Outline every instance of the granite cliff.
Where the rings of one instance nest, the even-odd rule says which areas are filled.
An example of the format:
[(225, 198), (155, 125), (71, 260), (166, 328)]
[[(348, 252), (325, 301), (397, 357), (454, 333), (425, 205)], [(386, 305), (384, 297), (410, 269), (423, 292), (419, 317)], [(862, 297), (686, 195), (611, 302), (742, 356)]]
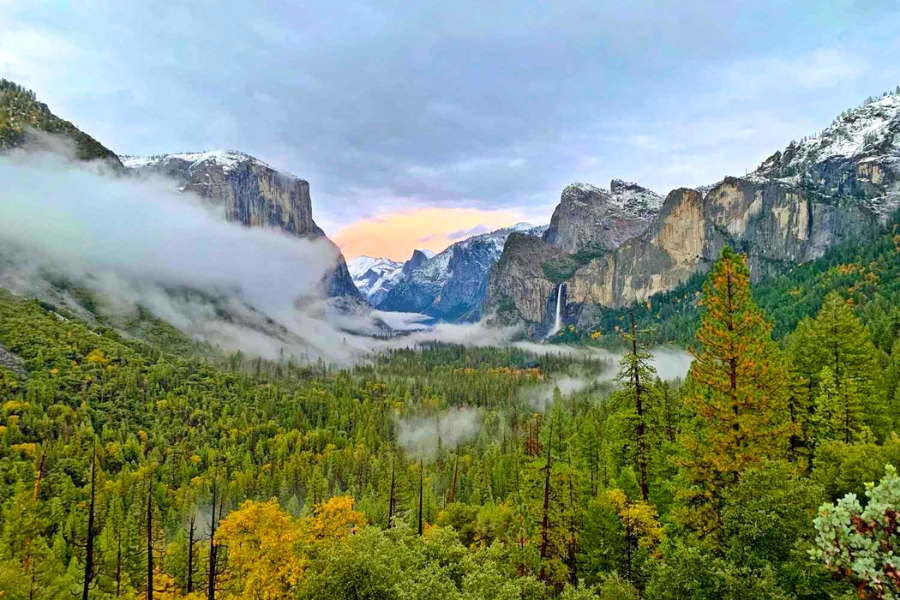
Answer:
[(554, 211), (549, 227), (542, 238), (548, 243), (568, 253), (574, 253), (587, 249), (597, 249), (614, 250), (624, 242), (643, 232), (657, 215), (663, 200), (661, 196), (634, 183), (612, 180), (609, 190), (582, 183), (575, 183), (568, 186), (562, 191), (560, 203)]
[(851, 239), (862, 239), (875, 231), (900, 204), (900, 95), (887, 95), (841, 115), (820, 134), (790, 144), (745, 177), (732, 177), (700, 189), (677, 189), (669, 193), (657, 214), (651, 216), (644, 231), (631, 223), (604, 221), (596, 207), (603, 205), (601, 192), (588, 191), (588, 201), (572, 202), (566, 190), (543, 242), (509, 243), (489, 278), (484, 312), (493, 321), (523, 324), (534, 334), (546, 332), (552, 324), (557, 296), (563, 298), (565, 321), (588, 326), (601, 306), (619, 307), (671, 289), (697, 272), (706, 272), (726, 245), (748, 254), (753, 279), (757, 280), (787, 267), (816, 258), (829, 247)]
[[(276, 170), (257, 158), (237, 151), (211, 151), (207, 152), (168, 154), (148, 157), (122, 156), (122, 162), (129, 171), (138, 175), (157, 174), (176, 181), (181, 191), (192, 192), (215, 205), (223, 208), (227, 219), (251, 227), (273, 227), (299, 237), (327, 238), (313, 219), (308, 182), (293, 175)], [(333, 270), (323, 283), (323, 289), (329, 296), (357, 298), (361, 297), (350, 275), (344, 259), (341, 255)]]

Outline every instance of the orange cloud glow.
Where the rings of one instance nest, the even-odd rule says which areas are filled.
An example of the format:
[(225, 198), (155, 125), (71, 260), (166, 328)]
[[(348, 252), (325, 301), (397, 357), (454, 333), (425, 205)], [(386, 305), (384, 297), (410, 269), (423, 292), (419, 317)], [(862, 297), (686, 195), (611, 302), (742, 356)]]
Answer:
[(415, 249), (428, 249), (439, 252), (454, 243), (471, 235), (513, 225), (520, 221), (518, 213), (511, 210), (488, 211), (468, 208), (441, 208), (433, 207), (400, 212), (388, 213), (353, 223), (343, 228), (332, 238), (348, 260), (360, 255), (389, 258), (398, 261), (406, 261)]

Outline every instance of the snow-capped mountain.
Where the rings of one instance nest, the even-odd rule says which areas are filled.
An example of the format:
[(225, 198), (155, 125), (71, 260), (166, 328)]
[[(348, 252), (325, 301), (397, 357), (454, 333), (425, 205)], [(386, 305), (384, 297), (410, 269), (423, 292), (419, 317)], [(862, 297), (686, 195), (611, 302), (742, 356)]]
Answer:
[(376, 258), (363, 255), (349, 261), (348, 266), (350, 274), (359, 291), (373, 306), (377, 306), (393, 288), (402, 275), (403, 268), (405, 263), (398, 262), (385, 258)]
[(860, 107), (845, 111), (820, 133), (788, 144), (747, 176), (727, 177), (711, 186), (673, 189), (660, 207), (660, 198), (639, 186), (614, 181), (609, 191), (584, 184), (573, 184), (565, 189), (543, 242), (530, 238), (511, 237), (489, 281), (483, 310), (501, 324), (523, 324), (538, 336), (554, 325), (558, 299), (563, 298), (562, 320), (593, 328), (603, 316), (599, 307), (623, 306), (675, 288), (696, 273), (709, 271), (725, 246), (745, 252), (754, 282), (818, 257), (835, 245), (872, 236), (900, 206), (900, 87), (896, 92), (868, 100)]
[[(233, 150), (214, 150), (212, 151), (164, 154), (160, 155), (144, 156), (123, 155), (119, 157), (128, 169), (158, 168), (162, 165), (174, 162), (184, 162), (189, 163), (188, 169), (192, 170), (206, 164), (218, 166), (227, 174), (243, 163), (248, 162), (271, 168), (268, 164), (248, 154)], [(179, 170), (183, 167), (179, 165)]]
[(784, 151), (776, 152), (748, 177), (755, 181), (776, 180), (787, 185), (819, 188), (831, 197), (853, 196), (884, 220), (900, 207), (900, 185), (893, 180), (892, 174), (900, 172), (900, 92), (869, 101), (862, 106), (844, 112), (819, 134), (790, 143)]
[[(239, 222), (248, 227), (274, 227), (296, 236), (328, 240), (324, 232), (314, 221), (308, 182), (289, 173), (279, 171), (262, 161), (245, 153), (231, 150), (216, 150), (204, 152), (174, 153), (144, 157), (124, 155), (119, 158), (129, 172), (138, 176), (160, 175), (174, 180), (182, 192), (191, 192), (224, 209), (227, 220)], [(360, 295), (349, 274), (343, 256), (339, 256), (333, 270), (323, 283), (327, 295), (359, 299)]]
[(615, 179), (608, 190), (586, 183), (572, 183), (562, 191), (560, 203), (555, 210), (544, 238), (547, 242), (571, 254), (583, 250), (613, 250), (629, 239), (642, 234), (659, 212), (664, 200), (659, 194), (633, 183)]
[(489, 271), (501, 256), (505, 242), (511, 233), (518, 232), (534, 236), (541, 236), (547, 227), (535, 227), (525, 222), (514, 226), (471, 237), (451, 245), (443, 251), (430, 257), (421, 253), (417, 254), (403, 267), (401, 276), (381, 302), (372, 304), (377, 308), (389, 311), (420, 312), (441, 320), (450, 321), (476, 320), (479, 316)]

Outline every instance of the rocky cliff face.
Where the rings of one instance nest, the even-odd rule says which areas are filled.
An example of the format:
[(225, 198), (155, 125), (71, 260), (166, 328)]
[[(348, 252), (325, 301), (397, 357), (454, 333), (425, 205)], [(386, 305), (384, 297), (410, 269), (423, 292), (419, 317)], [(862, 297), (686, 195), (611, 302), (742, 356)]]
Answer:
[(429, 255), (421, 250), (416, 249), (409, 260), (402, 265), (402, 276), (409, 277), (414, 272), (420, 268), (431, 258), (433, 258), (434, 254)]
[[(190, 191), (224, 209), (226, 218), (249, 227), (274, 227), (299, 237), (328, 238), (313, 220), (308, 182), (292, 175), (277, 171), (262, 161), (243, 153), (231, 151), (212, 151), (210, 152), (171, 154), (148, 157), (122, 156), (123, 165), (131, 171), (140, 174), (153, 174), (165, 176), (179, 183), (181, 191)], [(361, 297), (341, 255), (335, 268), (322, 284), (328, 296)]]
[(440, 320), (455, 322), (476, 320), (480, 318), (482, 306), (487, 287), (487, 277), (491, 268), (499, 259), (509, 236), (517, 232), (537, 240), (544, 230), (527, 224), (520, 224), (514, 227), (503, 229), (469, 238), (452, 245), (439, 254), (429, 257), (418, 250), (404, 266), (401, 278), (383, 300), (374, 306), (382, 310), (423, 313)]
[(555, 304), (551, 308), (551, 301), (555, 300), (558, 283), (551, 281), (543, 274), (542, 265), (566, 255), (563, 251), (537, 237), (515, 233), (509, 237), (501, 257), (489, 275), (483, 311), (489, 322), (504, 325), (523, 323), (535, 328), (553, 319)]
[(636, 184), (613, 179), (609, 190), (582, 183), (575, 183), (568, 186), (562, 192), (560, 202), (554, 212), (548, 229), (544, 236), (546, 242), (568, 253), (574, 253), (587, 249), (614, 250), (626, 241), (642, 233), (649, 225), (658, 213), (663, 201), (661, 196)]
[[(844, 114), (819, 135), (793, 144), (769, 158), (756, 171), (743, 178), (729, 178), (703, 189), (677, 189), (668, 195), (661, 209), (644, 231), (615, 246), (616, 237), (608, 230), (597, 232), (599, 208), (603, 203), (602, 193), (588, 189), (587, 198), (575, 202), (565, 196), (554, 214), (554, 221), (571, 221), (572, 226), (557, 225), (555, 234), (547, 233), (543, 248), (534, 242), (509, 244), (491, 275), (485, 305), (495, 312), (492, 318), (504, 322), (524, 322), (535, 334), (548, 329), (553, 316), (546, 310), (553, 305), (559, 285), (565, 283), (566, 321), (590, 325), (597, 306), (621, 306), (673, 288), (696, 272), (708, 270), (726, 244), (748, 255), (753, 278), (757, 280), (793, 264), (818, 257), (829, 247), (851, 239), (864, 239), (900, 205), (900, 96), (891, 95)], [(587, 262), (576, 260), (578, 251), (590, 244), (613, 250), (588, 256)], [(627, 238), (632, 230), (622, 230), (617, 239)], [(543, 269), (534, 268), (533, 262), (542, 260)], [(579, 229), (579, 214), (588, 225)], [(556, 254), (548, 248), (568, 253), (568, 257)], [(558, 268), (567, 261), (575, 268)]]

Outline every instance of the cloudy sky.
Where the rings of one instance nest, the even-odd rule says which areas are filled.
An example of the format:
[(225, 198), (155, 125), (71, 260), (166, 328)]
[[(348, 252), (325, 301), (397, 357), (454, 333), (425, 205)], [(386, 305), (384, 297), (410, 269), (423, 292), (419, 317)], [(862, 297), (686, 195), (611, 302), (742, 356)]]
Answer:
[(218, 148), (240, 149), (311, 181), (315, 218), (351, 257), (362, 252), (405, 258), (414, 246), (437, 249), (464, 234), (523, 221), (546, 222), (565, 184), (581, 180), (604, 186), (614, 177), (636, 181), (663, 194), (676, 187), (709, 184), (728, 174), (743, 174), (792, 139), (820, 130), (844, 109), (900, 84), (900, 0), (674, 2), (475, 1), (436, 2), (242, 1), (0, 0), (0, 75), (31, 88), (58, 114), (72, 121), (118, 153), (147, 154)]

